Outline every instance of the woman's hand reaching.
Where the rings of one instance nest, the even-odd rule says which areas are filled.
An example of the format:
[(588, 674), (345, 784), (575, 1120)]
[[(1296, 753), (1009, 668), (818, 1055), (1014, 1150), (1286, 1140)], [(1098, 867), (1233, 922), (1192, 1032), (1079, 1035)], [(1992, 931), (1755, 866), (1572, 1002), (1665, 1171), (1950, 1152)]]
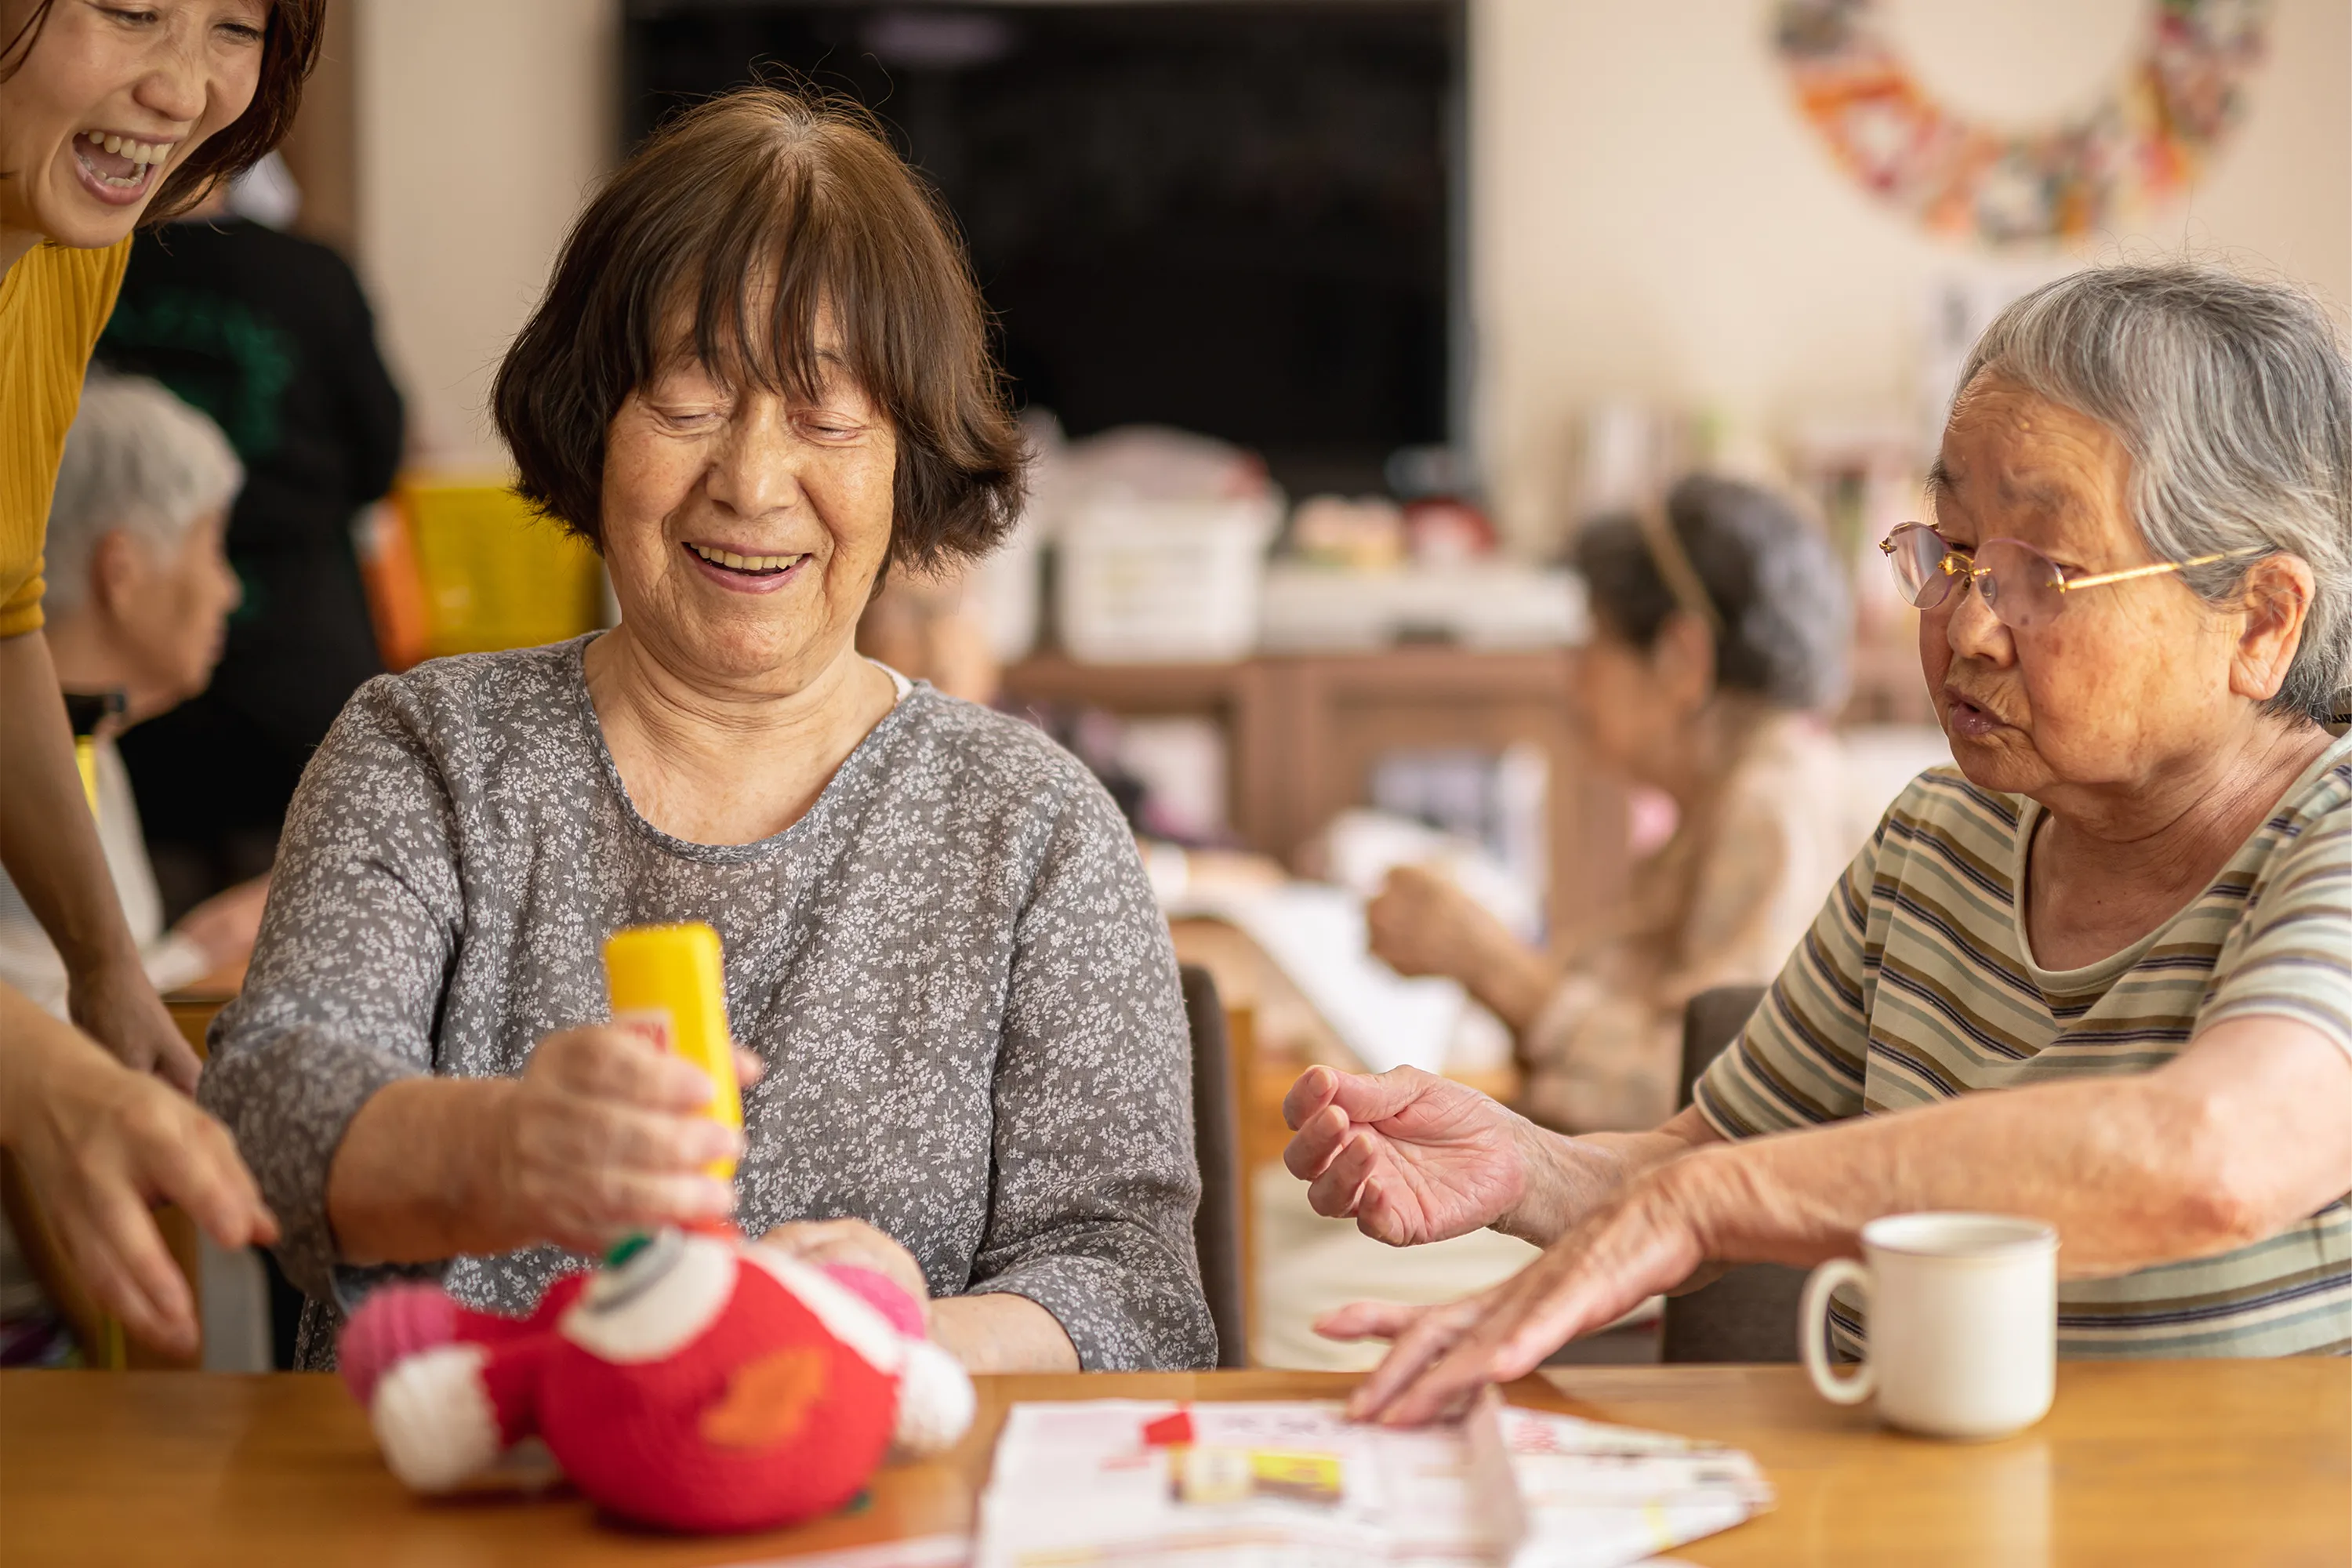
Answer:
[(1705, 1261), (1706, 1245), (1671, 1189), (1675, 1184), (1653, 1176), (1633, 1181), (1590, 1213), (1517, 1276), (1477, 1296), (1431, 1308), (1359, 1302), (1327, 1315), (1314, 1325), (1318, 1332), (1337, 1340), (1389, 1339), (1392, 1349), (1349, 1400), (1349, 1415), (1399, 1426), (1424, 1423), (1454, 1415), (1486, 1384), (1510, 1381), (1531, 1373), (1559, 1345), (1612, 1322), (1647, 1297), (1675, 1289)]
[(1489, 1097), (1465, 1086), (1407, 1067), (1376, 1076), (1342, 1073), (1319, 1065), (1304, 1073), (1286, 1097), (1283, 1113), (1295, 1134), (1284, 1153), (1290, 1173), (1310, 1183), (1309, 1201), (1318, 1214), (1355, 1218), (1362, 1233), (1391, 1246), (1412, 1246), (1456, 1237), (1506, 1219), (1527, 1195), (1528, 1144), (1547, 1135)]
[(225, 1127), (156, 1078), (124, 1068), (76, 1030), (50, 1017), (10, 987), (0, 989), (0, 1141), (15, 1153), (82, 1284), (135, 1337), (175, 1354), (192, 1353), (199, 1343), (194, 1302), (149, 1212), (155, 1202), (176, 1202), (225, 1249), (273, 1242), (278, 1230)]
[(1680, 1286), (1706, 1258), (1675, 1168), (1718, 1135), (1690, 1110), (1651, 1132), (1567, 1138), (1548, 1132), (1471, 1088), (1410, 1068), (1370, 1077), (1316, 1067), (1302, 1076), (1285, 1100), (1285, 1116), (1297, 1133), (1284, 1152), (1287, 1169), (1310, 1184), (1309, 1203), (1325, 1216), (1354, 1217), (1364, 1234), (1394, 1246), (1421, 1245), (1489, 1226), (1549, 1247), (1543, 1256), (1509, 1281), (1477, 1296), (1433, 1308), (1357, 1302), (1317, 1321), (1316, 1331), (1337, 1340), (1391, 1339), (1394, 1347), (1350, 1402), (1350, 1415), (1403, 1425), (1448, 1415), (1486, 1383), (1524, 1376), (1563, 1342), (1610, 1322), (1647, 1297)]
[(194, 1093), (203, 1067), (199, 1058), (184, 1038), (140, 963), (135, 950), (130, 950), (121, 961), (86, 971), (69, 971), (68, 1009), (73, 1023), (133, 1072), (154, 1075), (185, 1096)]

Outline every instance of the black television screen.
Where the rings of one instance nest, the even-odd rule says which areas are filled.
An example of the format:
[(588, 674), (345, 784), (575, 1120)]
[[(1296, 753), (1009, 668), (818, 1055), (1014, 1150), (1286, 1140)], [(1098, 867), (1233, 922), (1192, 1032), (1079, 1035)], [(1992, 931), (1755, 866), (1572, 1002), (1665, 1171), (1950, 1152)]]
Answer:
[(964, 230), (982, 288), (1001, 323), (1003, 354), (1020, 405), (1051, 409), (1074, 437), (1136, 421), (1171, 424), (1256, 448), (1290, 491), (1378, 489), (1385, 459), (1396, 447), (1458, 439), (1458, 207), (1462, 0), (1129, 0), (1126, 3), (870, 5), (803, 0), (631, 0), (625, 15), (624, 130), (632, 142), (682, 103), (778, 71), (867, 103), (942, 195)]

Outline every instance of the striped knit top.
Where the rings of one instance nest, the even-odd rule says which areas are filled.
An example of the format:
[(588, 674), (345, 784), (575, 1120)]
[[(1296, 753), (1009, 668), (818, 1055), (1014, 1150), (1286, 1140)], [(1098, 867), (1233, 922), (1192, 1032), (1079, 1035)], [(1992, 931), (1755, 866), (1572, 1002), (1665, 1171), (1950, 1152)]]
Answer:
[[(2352, 736), (2335, 742), (2294, 784), (2200, 896), (2139, 942), (2088, 967), (2053, 973), (2034, 963), (2023, 931), (2024, 858), (2041, 808), (2024, 798), (1980, 790), (1948, 767), (1921, 775), (1893, 805), (1736, 1044), (1714, 1063), (1696, 1088), (1696, 1106), (1719, 1133), (1737, 1139), (1923, 1106), (1970, 1092), (2152, 1069), (2186, 1048), (2199, 1031), (2229, 1018), (2275, 1014), (2307, 1023), (2352, 1054)], [(2352, 1352), (2352, 1193), (2266, 1240), (2219, 1256), (2060, 1285), (2059, 1351), (2071, 1357), (2249, 1356)], [(1843, 1300), (1832, 1310), (1833, 1338), (1858, 1346), (1860, 1314)]]
[(77, 249), (40, 242), (0, 276), (0, 639), (29, 632), (42, 626), (42, 546), (58, 463), (76, 412), (90, 353), (111, 311), (132, 244), (127, 239), (105, 249)]

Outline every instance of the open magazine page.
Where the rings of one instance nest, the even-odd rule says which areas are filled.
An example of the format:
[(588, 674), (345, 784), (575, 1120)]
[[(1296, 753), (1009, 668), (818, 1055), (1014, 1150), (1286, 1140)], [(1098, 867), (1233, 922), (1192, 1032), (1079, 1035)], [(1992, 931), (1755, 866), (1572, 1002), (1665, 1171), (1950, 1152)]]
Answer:
[(1399, 1431), (1349, 1424), (1336, 1403), (1214, 1403), (1106, 1401), (1016, 1405), (1009, 1415), (982, 1506), (975, 1568), (1080, 1568), (1245, 1560), (1255, 1568), (1360, 1568), (1368, 1563), (1455, 1568), (1505, 1564), (1567, 1568), (1635, 1563), (1676, 1543), (1727, 1527), (1770, 1503), (1771, 1491), (1748, 1456), (1659, 1435), (1503, 1407), (1490, 1399), (1462, 1426)]

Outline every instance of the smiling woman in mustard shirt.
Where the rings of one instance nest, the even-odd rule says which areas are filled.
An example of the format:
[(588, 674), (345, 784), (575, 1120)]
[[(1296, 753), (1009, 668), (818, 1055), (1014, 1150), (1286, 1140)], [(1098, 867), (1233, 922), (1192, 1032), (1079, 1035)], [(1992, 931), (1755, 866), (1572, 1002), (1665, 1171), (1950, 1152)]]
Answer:
[(41, 623), (41, 542), (58, 467), (91, 350), (115, 301), (135, 226), (183, 209), (275, 146), (290, 124), (319, 41), (324, 0), (156, 0), (132, 8), (78, 0), (0, 0), (0, 703), (9, 742), (0, 749), (0, 859), (68, 964), (72, 1028), (0, 984), (0, 1144), (16, 1154), (86, 1286), (133, 1334), (184, 1354), (197, 1340), (190, 1293), (146, 1214), (148, 1201), (165, 1196), (184, 1205), (226, 1247), (269, 1238), (276, 1227), (222, 1129), (186, 1100), (199, 1066), (152, 990), (113, 891), (72, 758), (72, 741)]

